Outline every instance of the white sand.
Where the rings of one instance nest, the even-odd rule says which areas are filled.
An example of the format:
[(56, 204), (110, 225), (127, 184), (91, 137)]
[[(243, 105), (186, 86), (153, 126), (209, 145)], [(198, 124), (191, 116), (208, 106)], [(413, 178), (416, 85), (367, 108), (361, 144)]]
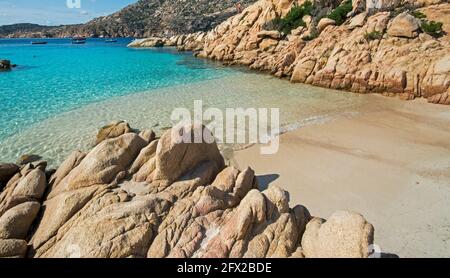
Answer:
[(289, 191), (291, 196), (291, 204), (304, 204), (314, 216), (328, 218), (335, 210), (348, 210), (360, 212), (375, 226), (375, 241), (381, 247), (383, 252), (396, 254), (402, 257), (450, 257), (450, 107), (426, 104), (422, 101), (402, 102), (386, 99), (387, 102), (396, 103), (388, 108), (376, 108), (351, 118), (340, 118), (320, 125), (308, 126), (281, 136), (281, 150), (275, 155), (261, 156), (257, 145), (235, 154), (240, 169), (249, 165), (256, 171), (262, 185), (267, 187), (267, 183), (278, 185)]

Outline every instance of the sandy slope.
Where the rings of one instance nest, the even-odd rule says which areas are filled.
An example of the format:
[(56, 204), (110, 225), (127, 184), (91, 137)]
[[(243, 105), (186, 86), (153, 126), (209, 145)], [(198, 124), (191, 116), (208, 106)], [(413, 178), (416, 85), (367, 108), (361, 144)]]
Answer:
[(312, 214), (326, 218), (337, 209), (343, 209), (361, 212), (376, 228), (376, 242), (384, 252), (396, 254), (402, 257), (450, 257), (450, 107), (425, 104), (420, 101), (400, 103), (364, 112), (352, 118), (341, 118), (319, 125), (305, 127), (281, 136), (281, 149), (276, 155), (260, 156), (258, 145), (235, 154), (240, 168), (250, 165), (256, 170), (262, 185), (276, 184), (281, 186), (291, 192), (291, 203), (301, 203), (310, 209)]

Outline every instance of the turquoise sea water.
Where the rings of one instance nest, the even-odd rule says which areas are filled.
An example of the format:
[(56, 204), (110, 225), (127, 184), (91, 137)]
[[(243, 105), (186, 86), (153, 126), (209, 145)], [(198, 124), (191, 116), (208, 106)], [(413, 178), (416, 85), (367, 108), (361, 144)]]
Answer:
[(92, 148), (96, 133), (100, 127), (112, 121), (127, 120), (133, 128), (142, 129), (152, 128), (159, 134), (171, 126), (170, 115), (175, 108), (183, 107), (192, 110), (195, 100), (202, 100), (205, 107), (214, 107), (224, 111), (228, 108), (279, 108), (281, 129), (287, 130), (313, 124), (318, 124), (342, 116), (351, 117), (368, 106), (375, 108), (377, 101), (369, 97), (293, 83), (268, 75), (237, 68), (225, 67), (218, 63), (192, 57), (192, 53), (181, 53), (169, 48), (159, 49), (130, 49), (126, 47), (131, 39), (119, 39), (118, 43), (108, 44), (102, 39), (89, 39), (86, 45), (72, 45), (68, 39), (51, 39), (47, 45), (31, 45), (31, 39), (0, 40), (0, 59), (8, 59), (19, 66), (10, 72), (0, 72), (0, 162), (14, 162), (21, 154), (39, 154), (53, 166), (57, 166), (73, 150), (87, 151)]
[(140, 50), (130, 49), (126, 46), (132, 39), (119, 39), (117, 43), (107, 43), (102, 39), (89, 39), (85, 45), (72, 45), (69, 39), (49, 39), (47, 45), (31, 45), (31, 39), (0, 39), (0, 59), (8, 59), (19, 66), (12, 71), (0, 74), (0, 117), (2, 124), (0, 131), (0, 140), (25, 129), (31, 125), (58, 113), (71, 110), (93, 102), (101, 101), (113, 97), (147, 91), (158, 88), (207, 80), (221, 77), (234, 73), (228, 69), (218, 67), (205, 60), (195, 59), (191, 53), (178, 53), (173, 49), (154, 49)]

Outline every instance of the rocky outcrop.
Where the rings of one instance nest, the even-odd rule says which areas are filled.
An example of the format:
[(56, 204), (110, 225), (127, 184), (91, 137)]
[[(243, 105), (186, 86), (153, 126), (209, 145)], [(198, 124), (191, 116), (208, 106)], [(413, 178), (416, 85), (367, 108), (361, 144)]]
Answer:
[(45, 192), (47, 185), (46, 176), (44, 171), (38, 168), (33, 168), (33, 164), (27, 164), (8, 181), (6, 186), (0, 195), (0, 257), (23, 257), (27, 249), (27, 243), (26, 241), (31, 230), (32, 225), (35, 221), (41, 207), (41, 199)]
[(335, 258), (364, 257), (368, 256), (370, 251), (368, 248), (373, 241), (373, 234), (374, 230), (371, 224), (369, 223), (359, 214), (341, 211), (335, 213), (326, 221), (322, 219), (316, 218), (310, 221), (307, 225), (302, 240), (302, 244), (305, 256), (312, 258), (328, 258), (333, 257)]
[[(137, 258), (219, 258), (356, 257), (360, 258), (369, 256), (369, 245), (373, 243), (373, 227), (360, 215), (348, 212), (335, 213), (328, 221), (311, 217), (307, 209), (300, 205), (290, 208), (289, 193), (273, 185), (263, 191), (259, 190), (254, 171), (250, 168), (241, 170), (234, 167), (226, 167), (216, 143), (203, 140), (192, 143), (198, 135), (212, 135), (202, 126), (175, 127), (168, 131), (159, 139), (147, 135), (152, 132), (128, 132), (102, 141), (87, 154), (75, 150), (47, 181), (45, 172), (29, 164), (25, 165), (11, 178), (0, 196), (0, 257), (21, 257), (26, 256), (40, 258), (52, 257)], [(8, 175), (18, 169), (9, 165)]]
[(329, 18), (322, 18), (319, 22), (317, 26), (317, 29), (320, 34), (325, 28), (329, 26), (333, 26), (336, 25), (336, 22), (333, 20)]
[(419, 35), (419, 20), (418, 20), (407, 12), (404, 12), (394, 18), (388, 27), (387, 32), (389, 36), (397, 37), (414, 38)]
[[(292, 82), (300, 82), (333, 89), (346, 90), (358, 93), (377, 93), (389, 96), (396, 96), (406, 100), (422, 97), (433, 103), (450, 104), (450, 72), (448, 68), (448, 54), (450, 50), (450, 40), (447, 32), (441, 37), (433, 37), (422, 31), (420, 21), (413, 16), (414, 12), (420, 11), (432, 20), (443, 22), (444, 32), (450, 29), (447, 15), (450, 11), (450, 4), (440, 0), (426, 1), (417, 0), (397, 1), (353, 1), (353, 9), (345, 23), (337, 27), (331, 19), (323, 18), (324, 12), (332, 10), (343, 1), (314, 1), (314, 9), (311, 16), (307, 15), (302, 19), (305, 24), (287, 34), (281, 34), (271, 28), (273, 19), (285, 16), (294, 5), (304, 3), (305, 1), (260, 0), (246, 9), (240, 14), (232, 17), (209, 32), (191, 35), (189, 41), (183, 39), (190, 36), (176, 37), (168, 39), (181, 50), (195, 51), (198, 57), (220, 60), (227, 64), (246, 65), (253, 69), (266, 71), (278, 77), (288, 79)], [(196, 37), (195, 44), (191, 41)], [(409, 11), (404, 8), (409, 7)]]
[(162, 47), (166, 45), (167, 41), (166, 39), (162, 38), (148, 38), (144, 39), (141, 39), (135, 40), (127, 46), (130, 47), (140, 47), (144, 48), (149, 47), (147, 48), (154, 47)]

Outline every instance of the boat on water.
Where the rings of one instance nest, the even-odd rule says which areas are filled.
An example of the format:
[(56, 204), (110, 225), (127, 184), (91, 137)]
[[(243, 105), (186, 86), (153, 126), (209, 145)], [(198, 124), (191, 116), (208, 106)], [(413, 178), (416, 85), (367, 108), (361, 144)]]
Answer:
[(73, 37), (72, 40), (72, 44), (85, 44), (86, 42), (86, 38), (82, 37)]
[(45, 45), (49, 42), (43, 41), (32, 41), (31, 44), (34, 45)]
[(107, 39), (106, 38), (105, 43), (115, 43), (118, 41), (115, 39)]

